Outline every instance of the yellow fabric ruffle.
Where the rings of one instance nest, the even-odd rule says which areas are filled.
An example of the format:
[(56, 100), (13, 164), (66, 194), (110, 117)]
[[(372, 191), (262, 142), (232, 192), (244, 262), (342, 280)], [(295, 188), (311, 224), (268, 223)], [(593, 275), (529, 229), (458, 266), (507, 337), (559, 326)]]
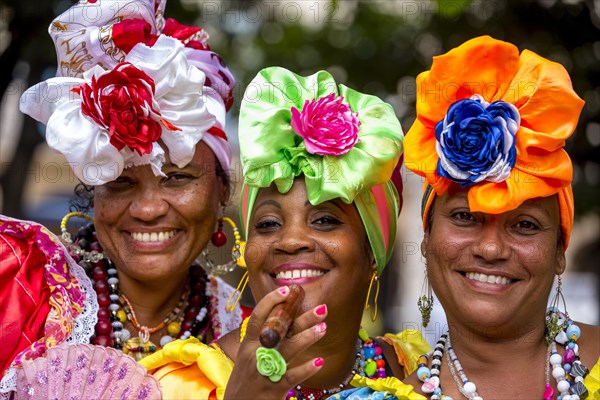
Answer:
[[(186, 340), (178, 340), (171, 342), (155, 353), (141, 360), (140, 363), (160, 382), (164, 399), (222, 399), (234, 364), (222, 351), (216, 344), (206, 345), (194, 338), (190, 338)], [(430, 348), (418, 330), (406, 330), (397, 334), (387, 334), (381, 338), (394, 347), (398, 360), (404, 367), (406, 377), (416, 369), (418, 357), (423, 354), (429, 352)], [(378, 391), (387, 391), (394, 394), (398, 397), (418, 400), (425, 399), (420, 395), (415, 393), (412, 386), (403, 384), (399, 379), (393, 377), (376, 380), (356, 375), (351, 382), (352, 387), (369, 387)]]
[(413, 386), (404, 383), (400, 380), (394, 377), (390, 377), (378, 379), (372, 379), (356, 374), (349, 384), (355, 387), (368, 387), (374, 390), (374, 391), (391, 393), (399, 399), (404, 400), (426, 400), (425, 397), (415, 392)]
[(184, 340), (176, 340), (166, 345), (159, 351), (139, 361), (155, 378), (159, 380), (164, 398), (181, 399), (222, 399), (230, 376), (233, 369), (233, 362), (215, 345), (210, 346), (202, 343), (194, 337)]
[(588, 391), (588, 399), (600, 400), (600, 357), (594, 366), (584, 380), (584, 384)]
[(420, 356), (431, 351), (431, 349), (419, 330), (408, 329), (396, 334), (387, 333), (382, 339), (393, 347), (398, 358), (398, 363), (404, 367), (405, 376), (407, 376), (417, 369), (417, 361)]

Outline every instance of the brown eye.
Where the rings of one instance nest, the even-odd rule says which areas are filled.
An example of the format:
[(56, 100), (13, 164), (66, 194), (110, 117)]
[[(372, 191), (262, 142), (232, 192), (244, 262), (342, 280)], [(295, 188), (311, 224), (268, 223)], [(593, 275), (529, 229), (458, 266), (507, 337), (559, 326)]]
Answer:
[(518, 230), (532, 232), (537, 231), (540, 229), (538, 225), (531, 221), (527, 220), (522, 220), (524, 221), (520, 221), (515, 225)]
[(278, 221), (274, 219), (263, 219), (265, 220), (260, 220), (255, 224), (255, 228), (259, 231), (266, 232), (271, 231), (277, 229), (280, 225), (279, 221)]
[(460, 211), (452, 214), (451, 217), (455, 220), (459, 221), (460, 222), (477, 222), (477, 218), (471, 213), (466, 211)]
[(342, 222), (336, 218), (332, 216), (323, 216), (318, 218), (313, 221), (313, 224), (322, 225), (338, 225)]
[(106, 187), (113, 189), (119, 189), (121, 190), (126, 189), (133, 186), (135, 183), (132, 179), (126, 176), (119, 176), (118, 178), (110, 182), (106, 183)]
[(181, 173), (170, 173), (172, 174), (168, 174), (166, 179), (169, 181), (176, 182), (182, 182), (186, 180), (192, 179), (193, 178), (189, 175)]

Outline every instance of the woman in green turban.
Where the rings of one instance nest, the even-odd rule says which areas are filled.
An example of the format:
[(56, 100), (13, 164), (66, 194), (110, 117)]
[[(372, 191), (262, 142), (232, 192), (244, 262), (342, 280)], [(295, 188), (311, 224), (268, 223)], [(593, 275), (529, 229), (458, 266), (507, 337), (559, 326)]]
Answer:
[[(379, 99), (337, 84), (329, 73), (322, 71), (304, 78), (280, 67), (262, 69), (247, 89), (241, 106), (239, 130), (244, 179), (240, 205), (240, 215), (247, 241), (243, 257), (249, 284), (257, 304), (251, 317), (237, 330), (208, 347), (192, 339), (169, 344), (160, 352), (141, 361), (160, 380), (166, 397), (318, 399), (331, 397), (392, 398), (412, 395), (399, 381), (415, 369), (418, 355), (429, 348), (418, 332), (410, 331), (373, 339), (360, 327), (363, 310), (378, 292), (378, 278), (392, 255), (397, 219), (401, 207), (399, 169), (402, 152), (403, 133), (392, 107)], [(289, 315), (291, 326), (275, 344), (266, 342), (260, 333), (273, 309), (297, 295), (298, 285), (304, 293), (298, 308)]]

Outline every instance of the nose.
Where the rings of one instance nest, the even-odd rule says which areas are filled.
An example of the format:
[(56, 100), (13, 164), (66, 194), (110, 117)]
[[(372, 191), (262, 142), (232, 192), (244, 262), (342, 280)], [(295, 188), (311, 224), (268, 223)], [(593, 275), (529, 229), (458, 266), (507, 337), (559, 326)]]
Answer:
[(274, 249), (277, 253), (290, 254), (294, 254), (306, 251), (313, 251), (315, 247), (315, 241), (310, 236), (310, 234), (304, 222), (296, 221), (289, 221), (281, 233), (281, 238), (274, 243)]
[(499, 223), (493, 219), (484, 223), (480, 233), (479, 241), (475, 243), (473, 252), (475, 257), (486, 261), (487, 262), (495, 262), (509, 259), (511, 251), (507, 236), (505, 238), (504, 230), (500, 223)]
[(135, 193), (129, 208), (129, 211), (132, 217), (145, 222), (150, 222), (167, 214), (169, 208), (169, 204), (164, 198), (158, 188), (147, 186), (139, 188)]

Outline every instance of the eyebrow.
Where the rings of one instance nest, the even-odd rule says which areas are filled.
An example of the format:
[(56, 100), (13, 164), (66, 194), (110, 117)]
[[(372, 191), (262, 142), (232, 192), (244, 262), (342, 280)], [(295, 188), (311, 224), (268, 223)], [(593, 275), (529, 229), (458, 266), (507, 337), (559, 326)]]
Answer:
[[(547, 216), (551, 218), (553, 216), (552, 215), (551, 211), (546, 208), (542, 207), (538, 202), (537, 205), (534, 201), (529, 203), (522, 203), (522, 205), (523, 209), (527, 210), (528, 209), (535, 210), (539, 210), (542, 212)], [(559, 214), (559, 219), (560, 217), (560, 212)]]
[(271, 199), (268, 199), (261, 202), (261, 203), (257, 205), (254, 211), (256, 211), (262, 207), (264, 206), (271, 205), (279, 209), (281, 209), (281, 205), (276, 201)]
[[(336, 201), (334, 201), (338, 199), (335, 199), (324, 203), (322, 203), (319, 205), (323, 204), (328, 203), (339, 209), (339, 210), (345, 214), (348, 214), (346, 210)], [(305, 208), (307, 206), (311, 206), (311, 204), (309, 200), (307, 200), (305, 204)]]

